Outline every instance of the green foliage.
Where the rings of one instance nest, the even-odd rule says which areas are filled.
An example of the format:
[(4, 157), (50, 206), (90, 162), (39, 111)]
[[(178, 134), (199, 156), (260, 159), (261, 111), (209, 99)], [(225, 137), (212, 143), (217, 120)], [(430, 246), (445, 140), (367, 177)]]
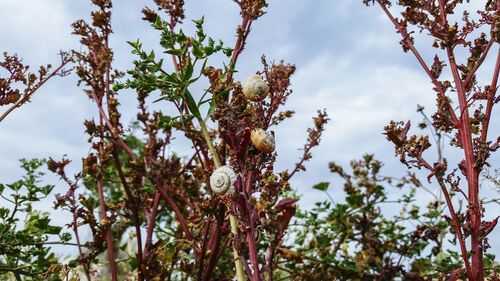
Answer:
[[(440, 278), (449, 274), (461, 264), (457, 253), (443, 249), (442, 244), (449, 227), (442, 215), (442, 207), (434, 201), (423, 213), (415, 203), (415, 192), (422, 184), (412, 175), (398, 179), (380, 175), (382, 163), (374, 159), (372, 155), (366, 155), (360, 160), (351, 162), (351, 172), (347, 172), (340, 166), (334, 163), (329, 164), (331, 171), (339, 176), (344, 182), (343, 188), (346, 195), (345, 202), (335, 202), (328, 192), (333, 190), (328, 183), (321, 183), (312, 187), (326, 193), (331, 200), (316, 203), (312, 210), (299, 212), (294, 227), (289, 236), (290, 247), (282, 249), (283, 269), (275, 274), (279, 277), (287, 276), (294, 280), (303, 280), (306, 276), (312, 280), (391, 280), (398, 278), (413, 280), (420, 278)], [(405, 193), (400, 199), (392, 200), (388, 199), (388, 187), (397, 188)], [(390, 218), (384, 216), (384, 210), (388, 210), (393, 203), (402, 208), (398, 214)]]
[[(189, 37), (182, 31), (176, 32), (172, 31), (168, 23), (159, 17), (152, 23), (152, 27), (161, 32), (160, 45), (164, 49), (164, 53), (172, 55), (178, 63), (178, 70), (170, 73), (163, 69), (163, 59), (157, 59), (153, 51), (147, 52), (143, 50), (142, 43), (129, 41), (128, 44), (133, 48), (132, 53), (138, 56), (138, 60), (134, 60), (135, 68), (127, 72), (132, 78), (123, 83), (114, 84), (113, 90), (117, 91), (124, 88), (130, 88), (146, 94), (156, 90), (161, 90), (161, 98), (156, 101), (165, 100), (175, 103), (179, 102), (181, 108), (187, 107), (193, 116), (181, 115), (173, 118), (169, 116), (160, 116), (164, 128), (180, 127), (175, 120), (179, 119), (185, 127), (194, 118), (202, 119), (199, 107), (204, 104), (212, 101), (212, 98), (205, 99), (208, 89), (197, 102), (188, 88), (202, 76), (208, 61), (209, 56), (221, 51), (228, 57), (232, 55), (233, 49), (223, 47), (223, 42), (219, 40), (218, 44), (204, 33), (203, 26), (204, 18), (193, 21), (197, 30), (195, 36)], [(234, 66), (225, 67), (225, 72), (234, 70)], [(207, 115), (207, 118), (213, 110), (213, 102)], [(203, 62), (201, 67), (197, 67), (199, 62)], [(194, 76), (197, 69), (198, 73)]]
[(40, 180), (44, 173), (38, 170), (46, 162), (42, 160), (26, 160), (22, 159), (21, 166), (26, 173), (21, 179), (9, 184), (0, 184), (0, 195), (6, 203), (5, 207), (0, 208), (0, 280), (7, 280), (59, 280), (58, 271), (45, 274), (51, 267), (58, 264), (58, 260), (51, 250), (50, 244), (63, 244), (69, 241), (72, 236), (62, 232), (62, 228), (51, 224), (48, 214), (34, 210), (33, 204), (47, 197), (53, 189), (54, 185), (41, 185)]

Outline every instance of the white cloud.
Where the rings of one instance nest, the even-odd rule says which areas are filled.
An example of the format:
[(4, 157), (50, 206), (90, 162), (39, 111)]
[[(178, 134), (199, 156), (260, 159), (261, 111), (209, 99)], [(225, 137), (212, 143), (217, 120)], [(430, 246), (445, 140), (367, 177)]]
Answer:
[[(50, 0), (23, 1), (22, 3), (16, 0), (3, 0), (0, 4), (0, 17), (2, 20), (0, 27), (0, 36), (2, 39), (2, 51), (16, 52), (26, 59), (25, 62), (40, 61), (42, 65), (55, 60), (53, 58), (60, 49), (66, 49), (76, 46), (76, 40), (73, 40), (68, 36), (71, 31), (70, 25), (73, 20), (72, 15), (75, 11), (86, 12), (79, 9), (70, 9), (70, 1)], [(75, 8), (80, 5), (73, 3), (72, 7)]]

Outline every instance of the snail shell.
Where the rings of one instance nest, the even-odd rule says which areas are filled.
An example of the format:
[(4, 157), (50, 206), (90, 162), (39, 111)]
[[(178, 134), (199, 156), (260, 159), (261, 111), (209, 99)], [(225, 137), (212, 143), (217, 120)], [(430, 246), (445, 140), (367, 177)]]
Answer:
[(220, 195), (229, 194), (234, 194), (235, 191), (234, 184), (236, 180), (236, 175), (230, 166), (225, 165), (218, 168), (214, 171), (210, 178), (210, 185), (213, 192)]
[(256, 74), (249, 77), (245, 83), (244, 82), (243, 89), (243, 93), (248, 100), (255, 101), (259, 101), (265, 98), (269, 91), (269, 87), (266, 82), (261, 79), (260, 75)]
[(264, 153), (269, 153), (274, 151), (275, 147), (275, 139), (273, 135), (271, 133), (259, 128), (255, 128), (251, 133), (251, 141), (255, 148)]

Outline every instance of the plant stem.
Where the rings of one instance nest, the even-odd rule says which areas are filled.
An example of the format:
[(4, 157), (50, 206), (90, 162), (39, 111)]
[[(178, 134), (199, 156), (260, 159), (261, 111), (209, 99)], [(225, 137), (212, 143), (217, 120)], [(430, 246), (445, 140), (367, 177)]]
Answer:
[(98, 178), (98, 187), (100, 206), (101, 215), (101, 219), (106, 221), (106, 238), (108, 258), (110, 267), (111, 275), (113, 281), (118, 281), (117, 272), (113, 247), (113, 241), (111, 224), (108, 220), (106, 212), (106, 208), (105, 204), (104, 193), (103, 181), (101, 175)]
[[(431, 70), (415, 47), (412, 41), (407, 39), (408, 33), (398, 22), (396, 19), (384, 4), (379, 0), (377, 2), (387, 16), (391, 21), (397, 30), (402, 36), (405, 41), (408, 45), (408, 47), (431, 80), (435, 87), (435, 89), (439, 94), (444, 101), (448, 99), (439, 82), (432, 74)], [(453, 110), (451, 106), (447, 106), (447, 109), (451, 117), (451, 120), (456, 127), (459, 121), (458, 118)]]
[[(201, 117), (197, 117), (198, 121), (200, 125), (201, 130), (206, 142), (209, 149), (212, 155), (215, 166), (217, 168), (221, 167), (221, 162), (217, 152), (213, 145), (212, 141), (209, 135), (206, 125), (204, 121)], [(245, 281), (246, 279), (244, 273), (242, 264), (237, 250), (233, 244), (233, 252), (234, 260), (236, 271), (236, 277), (238, 281)], [(232, 234), (236, 236), (238, 232), (238, 223), (235, 217), (230, 213), (229, 216), (231, 226), (231, 230)]]
[(217, 152), (213, 144), (208, 132), (206, 125), (204, 121), (201, 117), (197, 117), (202, 133), (203, 136), (212, 155), (214, 163), (216, 168), (218, 168), (222, 166)]
[[(233, 245), (233, 254), (236, 270), (236, 276), (238, 281), (244, 281), (246, 280), (243, 269), (243, 266), (236, 248)], [(237, 235), (238, 229), (238, 224), (236, 219), (233, 215), (229, 215), (230, 222), (231, 226), (231, 231), (233, 235)]]
[(481, 213), (479, 199), (479, 194), (477, 176), (478, 172), (475, 166), (474, 146), (473, 144), (469, 114), (469, 110), (466, 99), (466, 94), (461, 81), (460, 76), (453, 51), (451, 47), (447, 47), (447, 53), (452, 73), (455, 83), (460, 109), (460, 124), (459, 131), (465, 157), (466, 175), (468, 186), (468, 207), (471, 212), (472, 231), (471, 232), (470, 248), (472, 259), (471, 267), (472, 273), (471, 280), (484, 280), (483, 271), (482, 251), (480, 243), (481, 239), (480, 237)]
[(60, 65), (53, 71), (39, 82), (35, 84), (33, 88), (29, 89), (22, 97), (8, 108), (5, 112), (0, 115), (0, 122), (2, 122), (11, 112), (20, 107), (24, 104), (30, 101), (31, 96), (50, 79), (55, 76), (60, 75), (63, 68), (69, 61), (68, 59), (64, 58), (65, 57), (61, 54), (62, 61)]
[[(127, 181), (124, 174), (116, 146), (113, 146), (113, 150), (112, 152), (117, 172), (121, 182), (124, 190), (127, 197), (127, 201), (132, 214), (132, 217), (136, 233), (137, 252), (137, 256), (138, 264), (143, 264), (143, 259), (142, 255), (143, 251), (142, 249), (141, 226), (141, 222), (139, 216), (139, 206), (141, 206), (139, 202), (133, 194)], [(142, 269), (139, 266), (138, 271), (138, 281), (142, 281), (144, 278)]]

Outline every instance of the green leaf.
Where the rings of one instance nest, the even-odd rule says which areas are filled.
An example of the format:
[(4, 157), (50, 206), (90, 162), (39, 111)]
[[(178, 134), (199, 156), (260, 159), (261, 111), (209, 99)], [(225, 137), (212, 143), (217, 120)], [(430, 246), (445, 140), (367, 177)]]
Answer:
[(127, 41), (127, 42), (130, 46), (136, 50), (140, 49), (142, 45), (139, 40), (138, 38), (136, 41)]
[(356, 194), (348, 196), (346, 198), (347, 203), (353, 207), (358, 207), (362, 205), (362, 201), (363, 197), (361, 194)]
[(73, 260), (72, 260), (68, 262), (68, 266), (72, 268), (76, 268), (78, 265), (78, 261), (79, 260), (75, 259)]
[(170, 130), (171, 128), (175, 127), (176, 122), (175, 121), (171, 116), (167, 116), (161, 115), (163, 116), (159, 116), (159, 127), (162, 128), (166, 130)]
[(72, 236), (70, 233), (66, 232), (62, 234), (61, 237), (61, 241), (64, 242), (69, 242), (71, 240)]
[(46, 228), (46, 232), (47, 234), (58, 235), (62, 229), (62, 227), (49, 225)]
[(55, 185), (48, 185), (41, 187), (40, 191), (42, 191), (40, 192), (46, 196), (53, 190), (54, 186)]
[(204, 120), (206, 122), (210, 117), (214, 111), (216, 107), (215, 98), (213, 97), (210, 101), (210, 106), (207, 112), (207, 114)]
[(7, 217), (9, 213), (9, 209), (7, 208), (0, 208), (0, 218), (4, 219), (7, 218)]
[(232, 54), (234, 50), (235, 49), (229, 48), (222, 48), (222, 52), (228, 57), (230, 57)]
[(138, 263), (137, 258), (133, 257), (135, 258), (130, 258), (130, 261), (129, 259), (128, 263), (131, 267), (133, 270), (137, 268), (138, 267)]
[(148, 58), (147, 56), (148, 60), (154, 61), (155, 57), (155, 54), (153, 49), (148, 56)]
[(198, 107), (190, 92), (186, 89), (184, 92), (185, 101), (186, 101), (188, 108), (195, 117), (201, 119), (201, 115)]
[(436, 218), (440, 215), (440, 211), (438, 210), (432, 210), (434, 211), (430, 211), (427, 213), (423, 215), (427, 217), (430, 218)]
[(21, 189), (23, 185), (22, 181), (17, 181), (15, 182), (7, 185), (9, 188), (16, 192), (20, 190)]
[(181, 49), (171, 49), (164, 51), (164, 52), (171, 55), (180, 56), (183, 54), (183, 50)]
[(120, 90), (125, 88), (127, 86), (122, 83), (116, 83), (118, 84), (113, 84), (112, 87), (112, 91), (114, 92), (118, 92)]
[(205, 55), (204, 50), (198, 42), (193, 42), (192, 48), (192, 52), (195, 57), (199, 59), (205, 58), (204, 57)]
[(194, 66), (191, 61), (191, 59), (188, 59), (188, 64), (186, 69), (184, 70), (182, 80), (184, 84), (188, 84), (192, 76), (194, 70)]
[(330, 183), (328, 182), (321, 182), (313, 186), (313, 188), (321, 191), (327, 191), (328, 188)]
[(201, 17), (201, 18), (197, 20), (193, 20), (193, 21), (195, 24), (197, 28), (201, 28), (204, 22), (204, 16)]

